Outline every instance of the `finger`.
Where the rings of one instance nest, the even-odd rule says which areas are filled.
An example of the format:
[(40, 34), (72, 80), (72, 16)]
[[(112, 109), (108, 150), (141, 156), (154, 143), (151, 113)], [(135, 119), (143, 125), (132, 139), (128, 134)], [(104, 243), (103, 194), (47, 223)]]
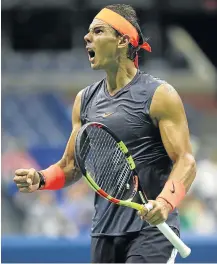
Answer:
[(142, 216), (141, 215), (141, 219), (145, 221), (149, 221), (148, 222), (150, 221), (150, 216), (148, 219), (147, 215), (149, 214)]
[(147, 212), (149, 213), (145, 216), (146, 220), (150, 221), (154, 216), (158, 215), (159, 212), (157, 211), (159, 211), (158, 208), (156, 208), (154, 209), (149, 212)]
[(30, 184), (32, 184), (35, 173), (35, 169), (33, 169), (31, 168), (28, 173), (27, 176), (27, 182)]
[(146, 208), (143, 209), (138, 211), (137, 214), (139, 217), (147, 214), (148, 212)]
[(155, 225), (155, 226), (160, 224), (166, 221), (164, 219), (160, 217), (161, 218), (159, 218), (152, 222), (150, 222), (151, 225)]
[(21, 184), (17, 184), (17, 187), (20, 189), (26, 187), (27, 188), (31, 185), (27, 183), (23, 183)]
[(150, 214), (147, 210), (147, 213), (140, 216), (141, 219), (145, 221), (148, 221), (150, 219), (146, 217), (148, 216), (146, 215)]
[(22, 187), (24, 188), (20, 188), (19, 191), (23, 193), (28, 193), (32, 191), (28, 188), (30, 187)]
[(144, 206), (142, 209), (137, 212), (138, 216), (140, 216), (140, 217), (147, 214), (148, 213), (148, 209)]
[(138, 216), (143, 220), (147, 221), (146, 216), (152, 212), (156, 206), (156, 202), (152, 200), (149, 200), (148, 204), (145, 204), (143, 208), (143, 210), (138, 211)]
[(143, 221), (143, 216), (144, 218), (146, 214), (147, 216), (148, 211), (144, 211), (144, 209), (142, 212), (140, 211), (137, 212), (137, 214)]
[(137, 215), (143, 220), (145, 219), (143, 219), (145, 216), (145, 214), (146, 216), (148, 212), (145, 213), (145, 212), (138, 211)]
[(150, 217), (151, 218), (146, 218), (146, 222), (147, 221), (150, 223), (152, 223), (156, 221), (161, 218), (163, 217), (158, 213), (160, 212), (157, 212)]
[(15, 176), (13, 180), (14, 180), (15, 183), (22, 183), (27, 182), (27, 180), (26, 176)]
[(145, 216), (143, 216), (143, 220), (147, 221), (147, 222), (151, 223), (155, 221), (159, 218), (162, 218), (162, 215), (158, 208), (155, 208), (155, 209), (151, 211)]
[(15, 175), (19, 176), (23, 176), (28, 174), (29, 170), (30, 169), (19, 169), (15, 171)]
[(155, 203), (151, 203), (149, 200), (149, 203), (145, 205), (146, 210), (147, 208), (146, 214), (143, 214), (143, 216), (145, 217), (145, 221), (146, 220), (153, 216), (154, 213), (155, 215), (156, 209), (156, 205)]
[(146, 217), (149, 221), (154, 215), (158, 213), (159, 209), (158, 203), (156, 201), (150, 200), (149, 203), (150, 204), (152, 205), (152, 209), (150, 210), (146, 216)]

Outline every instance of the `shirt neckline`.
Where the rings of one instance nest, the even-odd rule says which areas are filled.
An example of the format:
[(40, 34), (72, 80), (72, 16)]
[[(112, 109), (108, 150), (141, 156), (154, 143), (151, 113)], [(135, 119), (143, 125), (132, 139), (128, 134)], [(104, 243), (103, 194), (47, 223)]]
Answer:
[(138, 78), (140, 74), (139, 75), (140, 71), (138, 69), (135, 75), (131, 81), (126, 85), (118, 91), (113, 95), (110, 95), (110, 94), (107, 89), (106, 82), (106, 77), (104, 80), (104, 91), (107, 97), (111, 98), (111, 99), (116, 97), (121, 93), (131, 86)]

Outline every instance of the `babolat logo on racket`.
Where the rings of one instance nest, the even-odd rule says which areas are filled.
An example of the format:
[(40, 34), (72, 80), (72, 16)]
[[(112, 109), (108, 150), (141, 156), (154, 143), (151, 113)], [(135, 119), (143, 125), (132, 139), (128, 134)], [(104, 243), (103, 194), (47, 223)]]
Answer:
[(91, 124), (91, 126), (101, 128), (103, 126), (100, 124), (95, 123)]

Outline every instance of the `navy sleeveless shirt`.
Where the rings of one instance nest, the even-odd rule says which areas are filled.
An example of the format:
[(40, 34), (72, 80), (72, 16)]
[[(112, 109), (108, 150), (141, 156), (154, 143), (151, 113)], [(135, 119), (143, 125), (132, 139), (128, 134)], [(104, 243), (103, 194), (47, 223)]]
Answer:
[[(158, 87), (165, 82), (138, 70), (132, 81), (112, 96), (108, 93), (106, 86), (106, 78), (85, 88), (82, 94), (81, 105), (81, 121), (82, 125), (90, 121), (101, 122), (107, 126), (125, 143), (132, 155), (136, 164), (136, 167), (141, 184), (148, 198), (154, 200), (161, 191), (172, 169), (172, 162), (167, 154), (162, 142), (159, 130), (153, 123), (150, 117), (149, 111), (153, 95)], [(106, 235), (117, 236), (125, 235), (130, 232), (136, 232), (147, 227), (149, 224), (141, 220), (137, 215), (137, 211), (133, 209), (116, 205), (109, 202), (95, 194), (95, 202), (94, 200), (95, 212), (93, 218), (91, 236), (98, 236)], [(167, 222), (169, 225), (179, 229), (179, 220), (177, 210), (174, 210), (169, 216)], [(136, 200), (141, 201), (136, 196)]]

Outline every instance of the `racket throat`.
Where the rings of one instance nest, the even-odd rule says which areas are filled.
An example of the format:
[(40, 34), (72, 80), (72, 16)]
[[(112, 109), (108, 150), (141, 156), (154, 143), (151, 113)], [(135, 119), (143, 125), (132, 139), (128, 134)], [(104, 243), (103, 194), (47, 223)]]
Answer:
[(141, 192), (143, 191), (138, 191), (140, 198), (143, 204), (147, 204), (148, 202), (148, 200), (146, 196), (143, 196), (145, 195)]

